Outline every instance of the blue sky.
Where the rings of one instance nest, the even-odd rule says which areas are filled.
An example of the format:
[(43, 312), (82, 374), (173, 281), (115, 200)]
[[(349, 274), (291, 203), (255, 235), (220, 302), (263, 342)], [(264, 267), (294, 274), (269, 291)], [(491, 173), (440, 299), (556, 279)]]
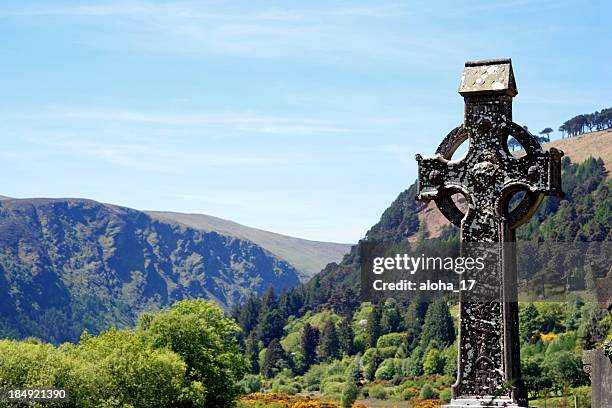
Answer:
[(391, 201), (414, 181), (416, 173), (415, 153), (432, 153), (440, 139), (462, 120), (463, 102), (457, 91), (464, 60), (511, 56), (520, 93), (514, 101), (514, 120), (534, 130), (558, 126), (569, 117), (610, 106), (612, 85), (610, 1), (516, 0), (494, 1), (193, 1), (1, 2), (0, 7), (0, 135), (0, 194), (16, 197), (85, 197), (135, 208), (205, 213), (285, 234), (320, 240), (355, 242), (374, 224)]

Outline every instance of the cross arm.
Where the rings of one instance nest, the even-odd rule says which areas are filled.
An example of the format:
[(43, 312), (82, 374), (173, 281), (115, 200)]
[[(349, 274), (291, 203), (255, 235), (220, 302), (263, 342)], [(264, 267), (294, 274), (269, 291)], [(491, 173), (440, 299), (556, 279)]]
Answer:
[(563, 152), (552, 147), (549, 151), (544, 151), (540, 149), (528, 151), (526, 155), (518, 158), (513, 157), (509, 155), (502, 161), (502, 167), (505, 175), (504, 180), (504, 190), (511, 190), (526, 189), (533, 193), (562, 197), (563, 193), (561, 189), (561, 159)]
[(418, 200), (426, 201), (439, 199), (445, 192), (454, 190), (465, 191), (467, 186), (466, 179), (468, 174), (466, 166), (463, 161), (450, 161), (445, 159), (439, 154), (425, 158), (418, 153), (415, 157), (418, 163), (418, 172), (417, 195)]

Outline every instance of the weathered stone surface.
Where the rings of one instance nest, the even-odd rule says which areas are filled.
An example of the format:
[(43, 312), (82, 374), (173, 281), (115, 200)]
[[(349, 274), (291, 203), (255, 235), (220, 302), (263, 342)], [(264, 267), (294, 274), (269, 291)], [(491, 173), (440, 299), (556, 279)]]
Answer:
[(475, 95), (481, 93), (491, 94), (491, 92), (496, 92), (513, 96), (518, 94), (510, 59), (493, 59), (491, 60), (486, 60), (466, 62), (464, 72), (462, 76), (459, 91), (462, 96)]
[(583, 352), (583, 364), (585, 371), (590, 376), (592, 387), (592, 395), (591, 408), (608, 408), (612, 407), (612, 360), (604, 354), (601, 350), (588, 350)]
[[(520, 379), (520, 369), (518, 323), (518, 305), (516, 301), (516, 256), (512, 246), (502, 244), (515, 241), (514, 230), (534, 213), (545, 195), (561, 196), (560, 159), (563, 153), (554, 149), (545, 153), (535, 138), (524, 129), (512, 121), (512, 97), (518, 94), (510, 59), (466, 62), (459, 92), (465, 97), (465, 122), (448, 134), (432, 157), (416, 156), (419, 166), (418, 199), (425, 201), (434, 200), (441, 212), (454, 224), (461, 227), (462, 255), (469, 256), (474, 251), (485, 258), (485, 272), (470, 278), (477, 280), (478, 289), (472, 292), (462, 292), (460, 310), (460, 343), (458, 361), (458, 378), (453, 387), (453, 398), (448, 408), (467, 407), (527, 406), (526, 390)], [(523, 157), (514, 157), (508, 149), (507, 140), (511, 136), (518, 140), (527, 152)], [(471, 143), (467, 154), (458, 161), (450, 160), (453, 154), (466, 139)], [(451, 197), (458, 192), (466, 198), (469, 207), (465, 213), (458, 209)], [(508, 208), (510, 199), (518, 191), (526, 191), (522, 202), (510, 212)], [(489, 243), (480, 248), (473, 243)]]

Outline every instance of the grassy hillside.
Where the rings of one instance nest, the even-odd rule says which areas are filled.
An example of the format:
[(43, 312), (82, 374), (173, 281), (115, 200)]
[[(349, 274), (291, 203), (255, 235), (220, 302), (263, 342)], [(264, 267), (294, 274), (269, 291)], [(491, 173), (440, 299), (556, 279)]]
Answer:
[(560, 140), (556, 140), (550, 143), (543, 144), (543, 148), (547, 149), (551, 147), (555, 147), (564, 151), (566, 155), (575, 163), (581, 163), (589, 157), (600, 158), (604, 161), (605, 168), (612, 169), (612, 129), (608, 129), (602, 131), (589, 133)]
[(112, 325), (123, 327), (134, 326), (138, 312), (163, 308), (183, 299), (196, 298), (211, 299), (228, 308), (252, 292), (262, 294), (270, 284), (278, 291), (299, 284), (299, 278), (295, 268), (252, 242), (154, 219), (140, 211), (81, 199), (11, 199), (0, 201), (0, 336), (17, 338), (31, 336), (54, 342), (75, 341), (84, 329), (95, 333)]
[(328, 263), (341, 261), (343, 257), (350, 249), (350, 244), (346, 244), (314, 241), (297, 238), (249, 227), (228, 220), (201, 214), (188, 214), (171, 212), (149, 211), (145, 213), (154, 218), (167, 222), (179, 223), (189, 227), (205, 231), (213, 231), (228, 236), (250, 241), (262, 247), (281, 259), (286, 261), (296, 268), (303, 281), (308, 279), (325, 267)]

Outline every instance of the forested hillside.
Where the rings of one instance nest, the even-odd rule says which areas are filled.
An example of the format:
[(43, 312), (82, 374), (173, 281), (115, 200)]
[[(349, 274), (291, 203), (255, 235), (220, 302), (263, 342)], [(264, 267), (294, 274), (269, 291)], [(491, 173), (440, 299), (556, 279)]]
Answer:
[(192, 228), (250, 241), (262, 247), (277, 257), (290, 263), (298, 272), (302, 281), (307, 281), (329, 263), (342, 261), (343, 256), (351, 249), (349, 244), (315, 241), (292, 237), (276, 233), (245, 226), (232, 221), (201, 214), (193, 214), (159, 211), (146, 211), (147, 215), (165, 222), (181, 224)]
[[(565, 200), (547, 197), (532, 219), (518, 230), (519, 240), (540, 240), (565, 242), (584, 241), (612, 241), (612, 198), (610, 194), (612, 183), (602, 160), (591, 158), (580, 164), (573, 164), (567, 156), (563, 161), (563, 189), (566, 194)], [(398, 243), (405, 241), (415, 241), (419, 235), (444, 241), (457, 236), (458, 230), (450, 224), (442, 229), (437, 237), (429, 237), (427, 224), (418, 216), (428, 209), (425, 204), (416, 201), (416, 184), (412, 184), (408, 189), (401, 193), (381, 217), (380, 221), (369, 230), (364, 240), (377, 242)], [(350, 254), (340, 264), (330, 264), (309, 282), (294, 291), (304, 298), (305, 309), (311, 310), (328, 303), (349, 288), (358, 294), (359, 274), (359, 245), (352, 247)]]
[(279, 290), (297, 285), (299, 281), (296, 269), (251, 242), (155, 220), (140, 211), (78, 199), (39, 199), (23, 200), (7, 199), (0, 201), (0, 336), (16, 338), (35, 336), (47, 341), (60, 342), (77, 340), (85, 328), (94, 334), (111, 326), (134, 327), (139, 312), (164, 308), (182, 299), (201, 298), (211, 299), (223, 305), (231, 306), (251, 293), (262, 294), (269, 285)]
[[(244, 353), (251, 362), (252, 372), (242, 383), (246, 390), (252, 392), (264, 389), (291, 394), (302, 390), (321, 393), (323, 397), (338, 400), (349, 394), (361, 398), (406, 400), (439, 398), (447, 402), (456, 371), (457, 307), (440, 300), (430, 303), (416, 300), (406, 302), (392, 298), (377, 304), (358, 301), (360, 242), (340, 264), (330, 264), (307, 284), (283, 293), (278, 298), (270, 289), (262, 299), (251, 297), (233, 313), (242, 328)], [(612, 340), (612, 317), (597, 306), (589, 292), (583, 290), (569, 293), (563, 302), (540, 301), (520, 304), (522, 354), (525, 379), (532, 399), (554, 397), (558, 399), (571, 394), (588, 400), (588, 379), (582, 371), (581, 350), (601, 346), (604, 339)], [(519, 239), (540, 242), (587, 242), (612, 240), (612, 185), (602, 160), (592, 158), (574, 165), (568, 157), (563, 160), (563, 188), (566, 193), (566, 200), (547, 198), (531, 221), (519, 230)], [(427, 230), (417, 216), (424, 206), (415, 201), (415, 184), (398, 197), (366, 235), (365, 240), (407, 244), (411, 238), (413, 247), (457, 244), (457, 230), (453, 227), (444, 228), (439, 237), (428, 237)], [(573, 274), (582, 288), (591, 289), (593, 280), (604, 278), (609, 271), (609, 253), (593, 252), (588, 269)], [(547, 252), (536, 251), (529, 261), (550, 274), (548, 280), (564, 285), (569, 272)], [(540, 272), (532, 267), (531, 274)], [(573, 256), (561, 252), (562, 257)]]

